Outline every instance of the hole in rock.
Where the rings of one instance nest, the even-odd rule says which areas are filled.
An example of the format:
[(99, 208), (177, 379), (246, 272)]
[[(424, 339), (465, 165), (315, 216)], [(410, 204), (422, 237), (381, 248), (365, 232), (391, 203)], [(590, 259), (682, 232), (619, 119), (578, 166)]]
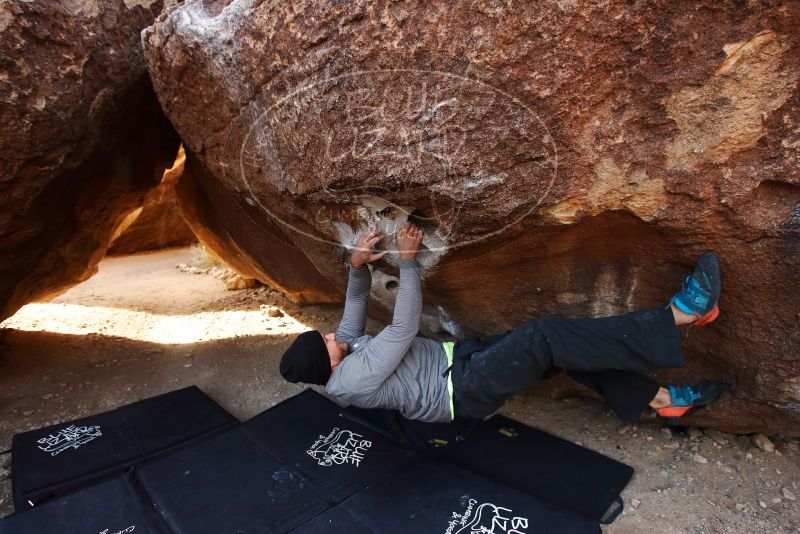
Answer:
[(435, 221), (427, 216), (421, 209), (415, 209), (408, 215), (407, 221), (417, 225), (424, 228), (436, 228)]
[(380, 210), (377, 210), (375, 213), (378, 217), (392, 219), (396, 216), (397, 210), (394, 206), (388, 206)]

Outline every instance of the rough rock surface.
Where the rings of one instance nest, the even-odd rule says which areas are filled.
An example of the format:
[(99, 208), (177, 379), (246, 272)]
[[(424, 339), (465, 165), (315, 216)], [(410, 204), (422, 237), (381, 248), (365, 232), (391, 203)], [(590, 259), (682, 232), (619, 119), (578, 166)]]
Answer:
[[(734, 385), (734, 395), (697, 415), (693, 423), (736, 431), (800, 433), (800, 289), (796, 269), (800, 242), (800, 33), (800, 4), (760, 2), (552, 3), (460, 2), (255, 2), (248, 0), (188, 0), (164, 15), (142, 35), (146, 58), (159, 100), (187, 147), (191, 178), (179, 195), (193, 210), (193, 229), (209, 247), (241, 271), (286, 291), (294, 300), (340, 300), (346, 277), (342, 260), (359, 227), (380, 223), (388, 232), (410, 216), (425, 225), (426, 300), (440, 310), (445, 328), (482, 334), (512, 327), (527, 317), (552, 314), (597, 316), (664, 304), (699, 253), (712, 248), (722, 257), (725, 281), (722, 317), (709, 328), (692, 329), (685, 342), (687, 367), (670, 375), (674, 379), (721, 378)], [(375, 300), (387, 304), (395, 284), (391, 255), (376, 280)]]
[(195, 242), (196, 238), (184, 220), (175, 198), (175, 186), (183, 174), (185, 163), (185, 153), (181, 148), (173, 166), (165, 172), (159, 185), (148, 193), (142, 206), (129, 214), (117, 230), (117, 236), (108, 250), (109, 255), (120, 255), (164, 248), (189, 245)]
[(143, 60), (139, 33), (163, 10), (162, 0), (45, 0), (33, 2), (0, 1), (0, 162), (0, 319), (7, 317), (27, 302), (59, 292), (93, 274), (117, 227), (131, 211), (141, 206), (144, 195), (156, 185), (177, 154), (178, 138), (156, 101)]

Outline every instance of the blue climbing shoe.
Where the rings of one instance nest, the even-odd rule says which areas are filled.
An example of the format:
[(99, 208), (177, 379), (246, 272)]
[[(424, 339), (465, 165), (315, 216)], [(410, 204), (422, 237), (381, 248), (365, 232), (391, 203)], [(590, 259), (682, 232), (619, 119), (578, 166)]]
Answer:
[(719, 308), (718, 303), (721, 292), (721, 277), (719, 261), (715, 253), (709, 252), (702, 255), (698, 260), (691, 275), (687, 276), (683, 282), (681, 291), (672, 297), (670, 303), (682, 312), (698, 317), (691, 325), (700, 326), (709, 323), (716, 319), (719, 314)]
[(723, 382), (700, 381), (699, 383), (693, 386), (666, 385), (664, 387), (668, 389), (671, 397), (671, 402), (669, 406), (662, 408), (654, 409), (655, 414), (667, 423), (673, 424), (690, 410), (699, 406), (707, 405), (715, 401), (727, 387)]

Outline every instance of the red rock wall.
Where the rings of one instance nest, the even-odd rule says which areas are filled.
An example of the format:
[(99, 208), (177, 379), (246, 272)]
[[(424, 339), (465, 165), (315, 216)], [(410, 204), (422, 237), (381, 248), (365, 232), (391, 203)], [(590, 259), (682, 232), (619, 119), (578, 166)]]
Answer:
[(93, 274), (114, 233), (127, 214), (140, 206), (147, 192), (156, 185), (173, 160), (180, 141), (157, 103), (143, 62), (139, 34), (162, 11), (162, 0), (94, 0), (61, 2), (52, 0), (32, 2), (2, 2), (0, 11), (0, 137), (0, 319), (10, 316), (25, 303), (62, 291)]
[[(161, 104), (190, 152), (203, 203), (192, 201), (196, 233), (201, 226), (227, 261), (246, 263), (246, 272), (302, 300), (338, 300), (345, 282), (342, 261), (357, 229), (375, 223), (390, 231), (411, 215), (427, 227), (425, 297), (462, 330), (483, 333), (505, 329), (537, 314), (602, 315), (664, 304), (701, 251), (716, 250), (722, 258), (725, 283), (721, 318), (709, 328), (693, 329), (685, 341), (687, 365), (678, 378), (723, 378), (735, 386), (733, 398), (705, 411), (704, 423), (731, 430), (765, 430), (800, 434), (800, 285), (796, 276), (800, 232), (800, 32), (800, 4), (760, 2), (551, 3), (455, 2), (263, 2), (186, 0), (143, 34), (147, 63)], [(377, 303), (386, 303), (385, 290), (374, 292)], [(392, 256), (379, 269), (392, 274)]]
[(171, 247), (185, 246), (196, 242), (196, 238), (186, 223), (176, 201), (175, 186), (184, 172), (185, 154), (181, 148), (172, 167), (165, 172), (158, 186), (148, 193), (142, 206), (131, 213), (117, 230), (117, 234), (106, 254), (112, 255), (123, 255)]

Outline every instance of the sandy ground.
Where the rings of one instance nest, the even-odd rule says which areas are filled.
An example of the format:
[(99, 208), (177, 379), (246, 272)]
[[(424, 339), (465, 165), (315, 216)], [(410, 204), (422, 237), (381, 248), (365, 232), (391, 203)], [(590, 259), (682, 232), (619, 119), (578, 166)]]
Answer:
[[(180, 271), (175, 264), (191, 261), (196, 253), (187, 248), (104, 260), (96, 276), (48, 303), (29, 304), (0, 327), (0, 452), (10, 448), (12, 434), (98, 412), (195, 383), (240, 419), (248, 418), (304, 388), (283, 381), (277, 371), (277, 361), (294, 333), (309, 327), (327, 331), (334, 329), (341, 311), (338, 307), (293, 306), (267, 288), (227, 292), (223, 282), (211, 276)], [(775, 453), (756, 448), (751, 438), (690, 429), (674, 432), (649, 419), (633, 427), (623, 427), (601, 402), (579, 399), (560, 401), (520, 396), (505, 405), (503, 413), (632, 465), (637, 473), (624, 493), (625, 513), (603, 531), (610, 533), (657, 532), (661, 533), (800, 532), (800, 457), (797, 440), (774, 439)], [(9, 472), (10, 453), (0, 454), (0, 517), (12, 513)]]

